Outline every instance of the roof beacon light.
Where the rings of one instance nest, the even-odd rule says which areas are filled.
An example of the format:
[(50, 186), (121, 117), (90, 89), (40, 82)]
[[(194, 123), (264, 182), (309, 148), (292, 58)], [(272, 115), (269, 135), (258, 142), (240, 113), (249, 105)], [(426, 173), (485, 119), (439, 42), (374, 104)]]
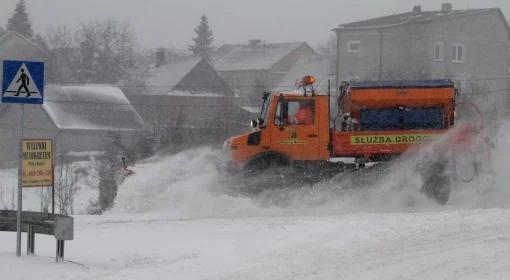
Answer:
[(302, 80), (302, 82), (303, 86), (308, 85), (313, 85), (316, 81), (316, 80), (314, 76), (304, 76)]
[(302, 88), (303, 90), (304, 95), (306, 96), (307, 92), (307, 88), (312, 94), (312, 96), (315, 95), (315, 90), (314, 86), (313, 86), (316, 80), (315, 77), (311, 76), (304, 76), (298, 83), (298, 88)]

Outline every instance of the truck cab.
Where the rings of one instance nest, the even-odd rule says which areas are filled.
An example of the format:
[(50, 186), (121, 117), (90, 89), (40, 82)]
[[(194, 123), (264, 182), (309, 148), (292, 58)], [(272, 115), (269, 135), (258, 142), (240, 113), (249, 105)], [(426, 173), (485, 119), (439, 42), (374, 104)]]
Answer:
[[(305, 89), (304, 91), (298, 91), (271, 93), (264, 93), (260, 116), (257, 120), (252, 121), (253, 130), (248, 133), (232, 137), (225, 144), (230, 148), (232, 161), (238, 166), (250, 165), (270, 161), (285, 163), (300, 161), (327, 161), (330, 157), (330, 132), (329, 95)], [(310, 112), (306, 121), (299, 121), (299, 115), (305, 105)]]

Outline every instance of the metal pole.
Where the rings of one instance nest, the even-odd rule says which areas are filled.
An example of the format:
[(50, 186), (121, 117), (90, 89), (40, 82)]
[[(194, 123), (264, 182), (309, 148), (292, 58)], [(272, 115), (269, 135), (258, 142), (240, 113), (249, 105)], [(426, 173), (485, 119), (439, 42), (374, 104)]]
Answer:
[(55, 172), (54, 168), (54, 164), (52, 164), (52, 195), (52, 214), (55, 214), (55, 185), (54, 176), (55, 178), (54, 172)]
[(21, 138), (19, 142), (19, 152), (18, 175), (18, 181), (17, 204), (17, 237), (16, 250), (16, 254), (19, 258), (21, 255), (21, 236), (22, 214), (22, 183), (21, 181), (23, 173), (22, 168), (22, 156), (24, 132), (23, 130), (24, 124), (24, 104), (21, 104)]
[(57, 240), (56, 257), (56, 262), (63, 262), (64, 260), (64, 240)]
[(27, 226), (27, 255), (33, 255), (35, 251), (35, 236), (34, 225), (30, 224), (29, 224)]
[(56, 139), (57, 139), (59, 134), (57, 132), (55, 139), (52, 139), (52, 159), (51, 157), (52, 163), (52, 214), (55, 214), (55, 165), (56, 145)]
[(336, 60), (335, 71), (336, 69), (335, 78), (335, 92), (338, 97), (339, 92), (339, 88), (340, 82), (339, 83), (340, 75), (340, 34), (340, 30), (337, 29), (336, 32), (337, 37), (336, 56)]

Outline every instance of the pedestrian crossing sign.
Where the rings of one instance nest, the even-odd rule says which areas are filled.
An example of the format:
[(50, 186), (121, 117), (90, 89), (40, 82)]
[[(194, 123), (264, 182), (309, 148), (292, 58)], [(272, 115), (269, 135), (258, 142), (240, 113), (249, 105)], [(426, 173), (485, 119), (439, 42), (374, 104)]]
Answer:
[(44, 90), (44, 62), (18, 61), (5, 60), (3, 64), (2, 101), (2, 103), (18, 103), (39, 104), (43, 104)]

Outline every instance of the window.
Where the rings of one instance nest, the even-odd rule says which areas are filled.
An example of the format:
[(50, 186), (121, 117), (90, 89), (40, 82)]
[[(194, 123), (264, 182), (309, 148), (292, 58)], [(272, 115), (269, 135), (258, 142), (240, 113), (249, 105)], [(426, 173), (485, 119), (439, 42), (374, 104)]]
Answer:
[(281, 100), (278, 105), (274, 121), (275, 125), (313, 125), (315, 121), (315, 101), (312, 99), (305, 99), (301, 100), (284, 100), (283, 107)]
[(461, 63), (464, 62), (465, 56), (465, 49), (463, 45), (459, 44), (456, 44), (452, 46), (452, 61), (455, 62)]
[(443, 43), (441, 42), (436, 42), (434, 45), (434, 60), (438, 61), (442, 61), (443, 59)]
[(360, 41), (349, 41), (348, 44), (348, 52), (360, 52), (360, 49), (361, 45)]

